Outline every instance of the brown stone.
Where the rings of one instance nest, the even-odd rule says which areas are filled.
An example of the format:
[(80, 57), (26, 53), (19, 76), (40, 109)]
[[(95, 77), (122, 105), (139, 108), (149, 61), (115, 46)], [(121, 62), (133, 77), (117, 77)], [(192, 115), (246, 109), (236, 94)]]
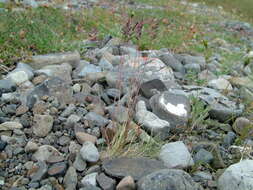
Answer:
[(34, 79), (32, 81), (34, 85), (36, 85), (40, 84), (46, 80), (47, 78), (47, 76), (45, 75), (40, 75), (36, 77), (34, 77)]
[(127, 176), (123, 178), (119, 183), (116, 188), (116, 190), (135, 190), (136, 186), (134, 180), (131, 176)]
[(24, 105), (20, 105), (16, 110), (16, 115), (18, 116), (23, 114), (27, 112), (29, 109), (28, 107)]
[(48, 170), (48, 175), (52, 176), (63, 175), (65, 172), (67, 168), (67, 167), (66, 163), (62, 162), (58, 162), (60, 163), (53, 164)]
[(33, 112), (33, 114), (42, 114), (47, 110), (47, 106), (46, 103), (42, 102), (39, 102), (35, 104), (32, 110)]
[(96, 143), (97, 139), (98, 138), (94, 136), (87, 133), (81, 132), (77, 132), (76, 135), (77, 140), (80, 144), (84, 144), (82, 143), (89, 141), (93, 143), (94, 144)]

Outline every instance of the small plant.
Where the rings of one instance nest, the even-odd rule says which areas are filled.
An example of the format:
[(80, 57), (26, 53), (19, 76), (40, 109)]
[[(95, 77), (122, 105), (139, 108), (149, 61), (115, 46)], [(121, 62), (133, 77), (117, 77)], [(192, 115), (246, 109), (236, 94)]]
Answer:
[(191, 100), (192, 109), (191, 118), (189, 122), (192, 130), (201, 125), (203, 125), (205, 120), (208, 116), (209, 110), (210, 112), (210, 107), (205, 105), (206, 104), (199, 99), (200, 98), (192, 97)]
[(139, 21), (134, 21), (134, 14), (131, 14), (128, 18), (125, 24), (122, 29), (122, 31), (123, 39), (128, 42), (129, 41), (134, 39), (139, 40), (141, 38), (143, 26), (144, 26), (144, 22), (143, 20)]

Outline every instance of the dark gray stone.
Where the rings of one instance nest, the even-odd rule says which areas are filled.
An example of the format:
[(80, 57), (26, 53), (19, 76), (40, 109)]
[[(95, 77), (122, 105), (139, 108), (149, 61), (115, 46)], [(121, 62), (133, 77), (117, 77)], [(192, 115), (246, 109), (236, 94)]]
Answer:
[(107, 176), (103, 173), (102, 173), (98, 175), (97, 175), (96, 179), (99, 186), (104, 190), (114, 190), (116, 186), (116, 181), (113, 179)]
[(225, 136), (223, 140), (223, 145), (227, 148), (232, 145), (236, 138), (236, 134), (234, 132), (230, 131), (231, 132), (228, 132)]
[(47, 172), (48, 168), (48, 167), (46, 163), (42, 161), (39, 161), (38, 164), (39, 169), (38, 170), (32, 177), (31, 180), (31, 182), (35, 182), (39, 181), (43, 179), (43, 176), (44, 178)]
[(140, 178), (149, 174), (155, 171), (166, 168), (162, 162), (157, 160), (146, 158), (129, 158), (124, 157), (120, 158), (117, 158), (109, 160), (104, 161), (102, 165), (102, 167), (106, 174), (110, 176), (122, 179), (123, 178), (127, 176), (132, 176), (135, 180), (139, 180)]
[(166, 65), (171, 67), (173, 70), (174, 71), (182, 73), (186, 72), (184, 70), (184, 68), (180, 61), (179, 61), (170, 53), (165, 53), (167, 54), (163, 54), (159, 56), (159, 57)]
[(0, 151), (3, 151), (5, 148), (7, 144), (5, 141), (0, 140)]
[(88, 121), (89, 125), (92, 127), (103, 127), (109, 123), (109, 120), (94, 112), (89, 112), (89, 113), (85, 115), (84, 119)]
[(200, 149), (196, 154), (194, 157), (195, 163), (207, 163), (207, 164), (211, 163), (214, 158), (211, 152), (207, 151), (204, 149)]
[(165, 85), (162, 81), (158, 79), (154, 79), (154, 80), (149, 81), (141, 84), (140, 88), (140, 92), (144, 97), (149, 98), (156, 94), (158, 93), (156, 92), (162, 92), (167, 90), (166, 86)]
[(166, 169), (162, 170), (156, 171), (146, 176), (139, 180), (138, 185), (138, 190), (200, 190), (201, 188), (192, 180), (191, 176), (182, 170), (172, 169)]
[(11, 81), (13, 80), (7, 79), (4, 79), (0, 80), (0, 95), (3, 93), (14, 92), (16, 89), (16, 85)]
[(61, 163), (56, 163), (49, 167), (48, 172), (49, 175), (52, 176), (60, 176), (64, 174), (65, 174), (65, 172), (67, 168), (67, 166), (65, 162), (59, 162)]
[(169, 122), (172, 128), (187, 126), (186, 125), (190, 116), (190, 112), (191, 108), (189, 100), (186, 96), (172, 93), (168, 91), (166, 91), (161, 94), (158, 94), (154, 96), (150, 99), (150, 104), (152, 108), (153, 113), (157, 115), (160, 118)]

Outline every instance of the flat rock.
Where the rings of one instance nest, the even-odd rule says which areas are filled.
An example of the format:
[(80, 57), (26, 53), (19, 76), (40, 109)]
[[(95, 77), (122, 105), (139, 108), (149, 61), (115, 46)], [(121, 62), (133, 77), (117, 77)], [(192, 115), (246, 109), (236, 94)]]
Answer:
[(21, 123), (10, 121), (2, 123), (0, 125), (0, 131), (7, 131), (17, 129), (22, 129), (23, 127)]
[(48, 167), (46, 163), (42, 161), (39, 161), (38, 164), (38, 170), (33, 174), (31, 178), (31, 182), (39, 181), (42, 180), (43, 176), (44, 178), (47, 172)]
[(208, 82), (208, 86), (215, 89), (220, 90), (226, 90), (230, 91), (234, 89), (233, 88), (229, 81), (223, 78), (217, 78), (219, 79), (214, 79)]
[(135, 119), (139, 124), (153, 136), (156, 136), (160, 138), (161, 139), (165, 139), (169, 136), (170, 128), (170, 123), (166, 121), (161, 119), (153, 113), (148, 111), (146, 108), (145, 102), (143, 101), (139, 101), (136, 106), (136, 110)]
[(146, 158), (127, 158), (123, 157), (121, 158), (117, 158), (109, 160), (104, 161), (102, 165), (103, 168), (106, 174), (113, 177), (122, 179), (123, 178), (127, 176), (131, 176), (135, 179), (133, 180), (138, 180), (142, 177), (147, 175), (155, 171), (165, 168), (164, 164), (160, 161), (152, 159)]
[(57, 149), (52, 146), (48, 145), (43, 145), (38, 148), (38, 149), (33, 155), (34, 158), (39, 161), (47, 161), (50, 157), (50, 156), (54, 155), (55, 156), (60, 156), (61, 154)]
[(40, 115), (36, 114), (33, 119), (33, 132), (36, 136), (40, 137), (44, 137), (48, 135), (48, 134), (51, 130), (53, 125), (54, 120), (52, 116), (48, 115)]
[(253, 188), (252, 172), (253, 170), (253, 160), (242, 160), (241, 162), (234, 164), (228, 167), (223, 174), (219, 177), (218, 182), (218, 189), (221, 190), (252, 190)]
[(160, 152), (159, 157), (164, 163), (168, 168), (180, 168), (180, 169), (189, 167), (190, 166), (194, 165), (194, 162), (192, 158), (190, 153), (185, 145), (182, 141), (176, 141), (178, 142), (174, 142), (163, 145)]
[(53, 176), (57, 176), (65, 174), (65, 172), (67, 168), (67, 167), (66, 163), (62, 162), (58, 162), (60, 163), (56, 163), (49, 167), (48, 172), (47, 170), (48, 174), (48, 175)]
[(80, 55), (76, 50), (75, 52), (71, 52), (57, 53), (53, 54), (39, 55), (33, 56), (31, 61), (29, 64), (32, 68), (36, 69), (40, 69), (45, 66), (48, 65), (59, 64), (63, 63), (67, 63), (71, 64), (71, 66), (75, 68), (78, 64), (80, 61)]
[(182, 170), (172, 169), (162, 169), (164, 170), (159, 170), (152, 173), (146, 176), (139, 180), (138, 185), (138, 190), (200, 190), (201, 188), (192, 180), (191, 176)]
[(48, 65), (44, 67), (39, 70), (35, 71), (37, 72), (35, 73), (39, 75), (44, 74), (51, 77), (57, 77), (63, 80), (67, 83), (70, 84), (72, 82), (71, 75), (72, 69), (71, 65), (67, 63), (64, 63), (60, 65)]
[(24, 103), (30, 108), (32, 108), (34, 104), (38, 101), (38, 99), (44, 96), (48, 96), (57, 98), (57, 99), (61, 105), (62, 106), (66, 106), (64, 105), (72, 103), (73, 99), (72, 98), (73, 92), (70, 86), (63, 80), (59, 78), (55, 77), (54, 77), (44, 81), (44, 82), (39, 85), (35, 87), (31, 90), (27, 92), (26, 98)]

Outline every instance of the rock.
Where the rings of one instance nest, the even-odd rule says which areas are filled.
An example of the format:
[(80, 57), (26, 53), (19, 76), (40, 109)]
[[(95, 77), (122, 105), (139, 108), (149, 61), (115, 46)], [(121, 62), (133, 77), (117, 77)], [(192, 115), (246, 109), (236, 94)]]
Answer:
[(48, 115), (40, 115), (36, 114), (33, 119), (34, 124), (33, 125), (33, 132), (36, 136), (40, 137), (44, 137), (48, 135), (48, 134), (51, 130), (53, 125), (54, 120), (52, 116)]
[(107, 176), (103, 173), (102, 173), (98, 175), (97, 175), (96, 179), (99, 186), (104, 190), (114, 190), (116, 186), (116, 181), (113, 179)]
[(158, 79), (154, 79), (154, 80), (149, 81), (141, 84), (140, 88), (140, 92), (143, 96), (147, 98), (151, 98), (154, 95), (158, 93), (160, 93), (166, 91), (167, 89), (165, 85), (162, 81)]
[(108, 107), (108, 111), (110, 115), (110, 118), (113, 120), (122, 124), (127, 122), (129, 118), (129, 109), (123, 106), (119, 105), (115, 106), (110, 106)]
[(168, 137), (170, 130), (170, 123), (164, 120), (159, 119), (156, 115), (151, 112), (147, 111), (144, 101), (139, 101), (136, 106), (136, 110), (135, 119), (142, 127), (153, 135), (158, 137), (161, 139), (165, 139)]
[(188, 174), (182, 170), (172, 169), (166, 169), (162, 170), (156, 171), (146, 176), (139, 180), (138, 185), (138, 190), (188, 190), (199, 190), (201, 189), (192, 179), (189, 174)]
[(56, 163), (49, 167), (48, 171), (47, 171), (49, 176), (56, 176), (65, 174), (65, 172), (67, 168), (67, 167), (66, 163), (62, 162), (58, 162), (60, 163)]
[(39, 147), (38, 146), (37, 144), (31, 141), (30, 141), (26, 144), (25, 148), (25, 152), (29, 153), (37, 151)]
[(28, 79), (31, 80), (34, 76), (34, 71), (32, 67), (31, 67), (27, 64), (20, 62), (19, 62), (14, 70), (10, 72), (7, 76), (8, 79), (8, 75), (19, 71), (23, 71), (28, 75)]
[(136, 186), (134, 180), (131, 176), (127, 176), (123, 178), (118, 184), (116, 188), (116, 190), (135, 190), (136, 188)]
[(234, 89), (233, 88), (231, 84), (230, 85), (229, 81), (223, 78), (217, 78), (219, 79), (214, 79), (208, 82), (208, 86), (215, 89), (220, 90), (226, 90), (230, 91)]
[(28, 74), (24, 71), (20, 71), (22, 70), (18, 71), (17, 71), (13, 73), (9, 73), (6, 79), (8, 80), (9, 78), (14, 84), (19, 85), (20, 85), (25, 82), (29, 80), (29, 78)]
[(75, 160), (73, 164), (73, 165), (77, 171), (81, 172), (85, 170), (87, 165), (85, 159), (84, 161), (82, 157), (79, 152), (76, 156)]
[(195, 164), (196, 163), (201, 163), (210, 164), (214, 158), (213, 157), (212, 153), (208, 151), (207, 151), (204, 149), (200, 149), (196, 154), (194, 157)]
[(109, 123), (109, 120), (105, 118), (100, 115), (99, 115), (94, 112), (89, 112), (89, 113), (85, 115), (84, 119), (88, 121), (90, 127), (103, 127)]
[(105, 70), (112, 70), (113, 69), (113, 65), (111, 63), (106, 57), (102, 57), (99, 62), (98, 64), (100, 68), (104, 71)]
[(23, 127), (21, 123), (11, 121), (9, 122), (5, 122), (0, 124), (0, 131), (10, 131), (11, 129), (11, 131), (15, 129), (22, 129)]
[(127, 176), (132, 176), (134, 180), (139, 180), (140, 178), (160, 169), (164, 169), (165, 167), (162, 162), (157, 160), (146, 158), (132, 158), (120, 157), (122, 158), (117, 158), (109, 160), (105, 160), (102, 165), (103, 169), (107, 175), (117, 178), (121, 179)]
[(166, 53), (166, 54), (159, 55), (161, 56), (159, 57), (166, 65), (171, 67), (174, 71), (182, 73), (186, 72), (184, 70), (184, 69), (183, 65), (170, 53)]
[(73, 93), (72, 90), (68, 84), (63, 80), (59, 78), (54, 77), (49, 79), (48, 79), (39, 85), (35, 87), (30, 91), (28, 92), (26, 97), (25, 104), (30, 108), (32, 108), (34, 104), (38, 101), (38, 99), (44, 96), (54, 97), (57, 98), (57, 99), (61, 105), (62, 106), (66, 106), (64, 105), (72, 103), (72, 97)]
[(210, 173), (206, 172), (198, 171), (194, 173), (193, 174), (193, 178), (195, 182), (203, 182), (201, 183), (205, 182), (204, 183), (208, 181), (210, 181), (214, 178), (213, 177)]
[(65, 188), (65, 190), (72, 190), (76, 189), (77, 184), (78, 180), (76, 171), (74, 167), (70, 166), (67, 171), (64, 177), (63, 183)]
[(49, 65), (45, 66), (39, 70), (36, 71), (36, 74), (40, 75), (43, 74), (47, 75), (47, 76), (60, 78), (60, 79), (64, 80), (67, 84), (71, 84), (72, 81), (71, 76), (72, 69), (71, 65), (67, 63), (64, 63), (60, 65)]
[(50, 156), (54, 155), (55, 156), (60, 156), (61, 154), (57, 149), (51, 146), (47, 145), (43, 145), (38, 148), (38, 149), (33, 155), (34, 158), (39, 161), (47, 161), (50, 157)]
[(215, 73), (214, 75), (211, 71), (207, 70), (204, 70), (198, 74), (198, 79), (208, 81), (210, 81), (216, 78)]
[(193, 96), (198, 98), (204, 102), (206, 104), (210, 106), (209, 116), (213, 119), (215, 119), (221, 122), (226, 122), (232, 118), (240, 116), (243, 113), (244, 109), (244, 105), (231, 101), (229, 99), (218, 92), (216, 90), (208, 88), (196, 86), (183, 86), (184, 90), (188, 91), (187, 92), (187, 96)]
[(67, 126), (72, 127), (73, 126), (81, 120), (81, 117), (77, 115), (73, 114), (72, 114), (67, 118), (66, 125)]
[(231, 131), (227, 133), (223, 140), (223, 143), (226, 148), (227, 148), (232, 145), (236, 138), (236, 134), (233, 132)]
[(33, 174), (31, 178), (31, 182), (36, 182), (42, 180), (45, 176), (47, 172), (48, 167), (46, 163), (42, 161), (39, 161), (38, 164), (38, 170)]
[(0, 151), (3, 151), (5, 148), (7, 144), (7, 142), (0, 140)]
[(76, 111), (76, 106), (74, 104), (70, 104), (61, 114), (61, 117), (67, 117), (71, 115), (73, 112), (74, 114), (75, 109)]
[(16, 90), (16, 86), (14, 82), (10, 79), (4, 79), (0, 80), (0, 96), (3, 92), (4, 93), (12, 92)]
[(78, 84), (73, 85), (73, 87), (72, 87), (74, 92), (77, 93), (81, 91), (81, 85), (77, 83)]
[(78, 52), (76, 51), (74, 52), (68, 52), (51, 54), (43, 55), (39, 55), (33, 56), (31, 61), (29, 64), (32, 68), (36, 69), (40, 69), (45, 66), (47, 65), (51, 65), (64, 63), (68, 63), (74, 68), (79, 64), (80, 60), (80, 56)]
[(179, 58), (181, 62), (185, 65), (190, 64), (197, 64), (201, 66), (201, 68), (205, 67), (206, 64), (205, 57), (201, 56), (194, 56), (188, 55), (184, 54), (186, 55), (179, 55), (180, 57), (181, 58), (177, 57), (178, 58)]
[(79, 189), (80, 190), (101, 190), (101, 189), (97, 187), (92, 185), (89, 185), (84, 187)]
[(102, 72), (101, 68), (97, 66), (92, 64), (87, 63), (85, 64), (84, 64), (82, 68), (78, 74), (77, 76), (81, 78), (82, 77), (87, 77), (89, 75), (96, 75), (94, 74)]
[(69, 136), (64, 136), (66, 135), (62, 136), (58, 139), (58, 144), (62, 146), (65, 146), (69, 144), (71, 140)]
[(89, 162), (97, 162), (99, 159), (99, 153), (95, 145), (91, 142), (87, 141), (88, 142), (83, 143), (83, 145), (80, 151), (80, 153), (83, 159)]
[(201, 70), (201, 66), (199, 64), (191, 63), (192, 64), (188, 64), (184, 65), (184, 67), (186, 71), (186, 73), (194, 72), (195, 73), (199, 73)]
[(233, 125), (234, 126), (232, 126), (236, 133), (240, 135), (244, 135), (248, 133), (249, 133), (253, 134), (253, 123), (249, 120), (248, 119), (243, 117), (240, 117), (236, 119)]
[(62, 162), (66, 159), (63, 158), (65, 157), (61, 155), (52, 155), (47, 159), (47, 163), (52, 164)]
[(252, 160), (242, 160), (241, 162), (234, 164), (228, 167), (223, 174), (219, 177), (218, 182), (218, 189), (221, 190), (249, 190), (253, 189), (253, 182), (252, 178), (253, 162)]
[(190, 112), (191, 108), (189, 100), (186, 96), (172, 93), (168, 91), (161, 93), (154, 96), (150, 99), (150, 104), (152, 108), (153, 113), (155, 114), (161, 119), (165, 120), (169, 122), (172, 128), (175, 128), (179, 126), (181, 127), (186, 126), (187, 123), (190, 116)]
[(76, 135), (77, 141), (81, 144), (82, 144), (88, 141), (93, 143), (94, 144), (96, 143), (97, 139), (98, 138), (94, 136), (84, 132), (77, 132)]
[(119, 89), (113, 88), (109, 88), (111, 89), (107, 89), (106, 92), (106, 93), (109, 97), (114, 99), (115, 100), (120, 99), (121, 95), (121, 91)]
[(97, 178), (98, 173), (94, 172), (96, 173), (93, 173), (89, 174), (84, 177), (83, 178), (81, 181), (81, 183), (85, 186), (90, 186), (88, 185), (96, 186), (97, 185), (96, 180), (96, 176)]
[(182, 141), (178, 141), (176, 142), (168, 143), (162, 146), (159, 156), (160, 160), (162, 160), (167, 167), (170, 168), (186, 168), (194, 165), (194, 162), (187, 148), (183, 142)]

